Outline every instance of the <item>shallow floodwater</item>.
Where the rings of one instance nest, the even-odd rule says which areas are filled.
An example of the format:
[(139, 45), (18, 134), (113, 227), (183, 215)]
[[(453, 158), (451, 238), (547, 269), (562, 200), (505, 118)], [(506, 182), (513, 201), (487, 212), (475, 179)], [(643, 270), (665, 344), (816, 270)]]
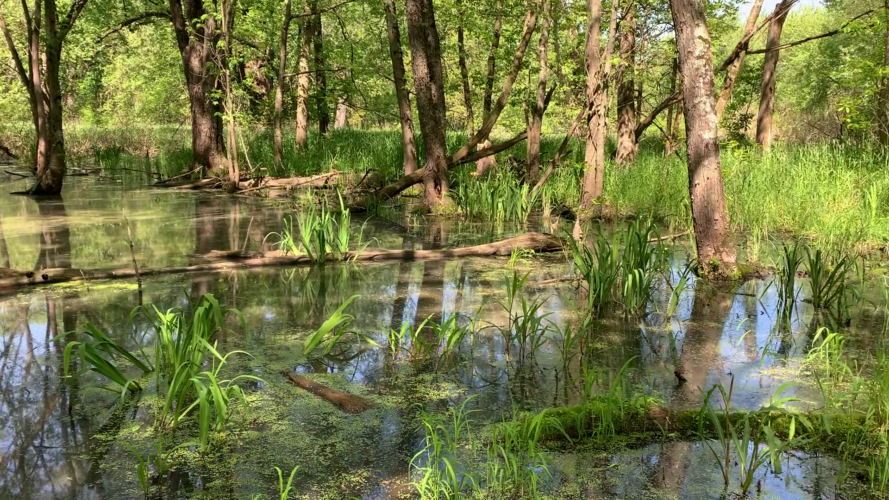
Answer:
[[(88, 375), (72, 382), (63, 379), (63, 357), (67, 336), (90, 322), (132, 348), (149, 344), (151, 332), (142, 321), (130, 322), (130, 312), (142, 302), (166, 309), (208, 293), (243, 313), (244, 327), (235, 322), (219, 339), (226, 350), (243, 349), (254, 356), (238, 358), (233, 364), (265, 380), (251, 385), (247, 424), (225, 452), (171, 472), (167, 486), (172, 498), (250, 498), (253, 493), (274, 494), (278, 483), (274, 465), (287, 471), (297, 465), (296, 489), (312, 498), (397, 498), (409, 482), (408, 463), (423, 446), (417, 411), (443, 412), (472, 395), (473, 418), (483, 423), (511, 417), (512, 412), (580, 402), (581, 368), (577, 359), (564, 364), (559, 347), (560, 328), (577, 321), (580, 296), (568, 277), (571, 268), (565, 255), (555, 254), (512, 262), (507, 258), (467, 258), (442, 261), (263, 269), (212, 274), (169, 275), (145, 280), (141, 287), (131, 280), (45, 287), (0, 297), (0, 498), (141, 499), (134, 455), (125, 444), (147, 453), (157, 448), (148, 431), (153, 419), (143, 404), (114, 415), (119, 396), (95, 388), (101, 381)], [(131, 239), (139, 267), (152, 268), (188, 264), (212, 250), (267, 249), (293, 205), (287, 201), (143, 188), (126, 188), (115, 178), (72, 178), (62, 200), (41, 202), (5, 194), (25, 187), (23, 181), (0, 183), (0, 266), (20, 270), (48, 268), (107, 269), (132, 266)], [(688, 252), (680, 244), (672, 251), (671, 270), (659, 281), (656, 301), (645, 320), (604, 319), (598, 326), (595, 363), (608, 381), (627, 363), (633, 388), (675, 407), (696, 408), (713, 383), (734, 381), (733, 407), (754, 409), (767, 404), (780, 384), (800, 379), (802, 359), (810, 342), (811, 307), (801, 300), (790, 333), (776, 334), (777, 292), (767, 281), (752, 280), (726, 291), (695, 285), (684, 291), (674, 316), (665, 318), (670, 283), (676, 283)], [(562, 454), (556, 462), (550, 491), (565, 498), (716, 498), (722, 485), (718, 469), (700, 443), (672, 443), (595, 458), (602, 468), (583, 472), (584, 454)], [(426, 219), (393, 211), (387, 215), (353, 222), (373, 248), (445, 248), (488, 242), (529, 230), (558, 231), (560, 222), (537, 220), (527, 226)], [(385, 331), (430, 317), (439, 321), (455, 315), (462, 324), (474, 319), (479, 333), (463, 344), (457, 356), (436, 369), (417, 369), (387, 354)], [(530, 272), (525, 296), (545, 302), (540, 312), (554, 325), (538, 352), (510, 358), (503, 338), (493, 326), (507, 325), (504, 278)], [(838, 465), (828, 459), (797, 455), (785, 476), (761, 478), (762, 498), (815, 499), (833, 491)], [(309, 363), (302, 354), (302, 340), (353, 294), (352, 329), (372, 337), (382, 347), (365, 344)], [(360, 415), (345, 415), (325, 401), (286, 383), (280, 371), (296, 371), (336, 389), (366, 396), (378, 406)], [(865, 310), (854, 317), (846, 349), (866, 351), (876, 339), (881, 321)], [(783, 394), (799, 398), (798, 406), (817, 407), (821, 396), (810, 383), (798, 383)], [(668, 487), (660, 484), (657, 471), (669, 476)], [(688, 380), (679, 384), (676, 370)], [(683, 452), (663, 450), (678, 445)]]

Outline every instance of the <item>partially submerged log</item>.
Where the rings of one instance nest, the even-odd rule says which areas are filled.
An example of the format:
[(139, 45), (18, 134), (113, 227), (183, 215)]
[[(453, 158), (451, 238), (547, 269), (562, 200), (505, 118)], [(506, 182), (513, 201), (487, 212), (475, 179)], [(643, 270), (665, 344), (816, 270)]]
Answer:
[[(160, 275), (239, 270), (264, 267), (309, 265), (316, 264), (307, 255), (286, 255), (278, 251), (266, 252), (213, 252), (195, 257), (203, 262), (198, 264), (155, 269), (141, 268), (137, 271), (132, 268), (126, 268), (110, 270), (54, 268), (33, 272), (6, 271), (0, 278), (0, 293), (7, 293), (19, 288), (37, 285), (68, 282), (134, 278)], [(503, 241), (460, 248), (436, 250), (381, 250), (367, 249), (362, 251), (345, 253), (340, 260), (357, 263), (368, 262), (434, 260), (475, 256), (476, 257), (506, 256), (518, 249), (540, 252), (551, 252), (563, 250), (564, 239), (553, 235), (538, 233), (526, 233)], [(332, 253), (326, 256), (326, 262), (338, 261)]]
[(316, 395), (332, 404), (342, 411), (349, 414), (360, 414), (377, 406), (372, 402), (359, 396), (338, 391), (327, 387), (321, 384), (291, 372), (285, 371), (280, 372), (285, 376), (290, 383)]
[[(348, 172), (331, 171), (326, 173), (311, 176), (278, 178), (272, 177), (258, 177), (240, 180), (236, 190), (245, 191), (253, 191), (263, 189), (323, 188), (341, 186), (355, 187), (366, 181), (367, 175)], [(160, 181), (154, 185), (160, 187), (195, 190), (202, 189), (227, 189), (231, 187), (227, 179), (221, 178), (208, 178), (195, 181), (172, 182), (166, 181)]]

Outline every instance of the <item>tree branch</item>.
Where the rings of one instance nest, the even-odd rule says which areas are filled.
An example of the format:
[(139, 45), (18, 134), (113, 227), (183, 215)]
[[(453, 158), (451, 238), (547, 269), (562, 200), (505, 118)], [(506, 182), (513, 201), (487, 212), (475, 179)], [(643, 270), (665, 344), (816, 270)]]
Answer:
[(635, 129), (635, 139), (638, 140), (644, 132), (654, 121), (660, 113), (669, 108), (669, 107), (682, 101), (682, 96), (681, 92), (676, 92), (665, 99), (654, 108), (650, 114), (638, 123)]
[(16, 71), (21, 81), (26, 88), (26, 89), (30, 87), (30, 81), (12, 37), (6, 23), (5, 18), (2, 12), (2, 4), (0, 4), (0, 30), (3, 34), (14, 62)]
[(170, 19), (170, 13), (164, 11), (162, 12), (146, 12), (125, 20), (108, 30), (96, 39), (96, 43), (101, 43), (104, 39), (125, 29), (132, 26), (141, 26), (147, 24), (155, 19)]
[(311, 17), (320, 14), (334, 10), (344, 5), (351, 3), (356, 0), (345, 0), (338, 3), (328, 7), (320, 9), (307, 13), (293, 15), (292, 18), (296, 19), (297, 18)]
[(87, 3), (89, 0), (75, 0), (70, 7), (65, 19), (60, 27), (59, 39), (64, 40), (71, 29)]
[(786, 13), (799, 0), (794, 0), (789, 3), (785, 9), (774, 11), (768, 16), (752, 31), (741, 39), (729, 55), (723, 62), (717, 72), (723, 72), (732, 64), (742, 51), (746, 50), (749, 41), (775, 18)]
[(779, 45), (770, 49), (760, 49), (746, 52), (748, 55), (759, 54), (763, 54), (769, 52), (781, 50), (803, 44), (807, 42), (832, 36), (840, 33), (849, 25), (855, 21), (874, 12), (873, 10), (869, 10), (851, 19), (838, 28), (834, 30), (795, 41)]

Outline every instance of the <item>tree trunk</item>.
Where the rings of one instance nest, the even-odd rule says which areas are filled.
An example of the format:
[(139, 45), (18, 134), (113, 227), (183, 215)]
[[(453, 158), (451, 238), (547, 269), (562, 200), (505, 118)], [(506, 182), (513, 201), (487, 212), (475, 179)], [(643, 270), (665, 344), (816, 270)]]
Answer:
[(885, 42), (883, 66), (883, 75), (879, 97), (878, 122), (878, 134), (880, 143), (885, 146), (889, 146), (889, 0), (884, 0), (884, 8), (886, 17), (885, 21), (886, 25)]
[(458, 55), (458, 65), (460, 69), (464, 103), (467, 115), (466, 121), (467, 135), (471, 137), (474, 131), (474, 120), (472, 100), (468, 69), (466, 60), (466, 56), (464, 40), (464, 11), (463, 0), (457, 0), (458, 15), (459, 15), (457, 35)]
[(285, 9), (279, 44), (277, 82), (274, 105), (273, 118), (274, 162), (277, 167), (282, 166), (283, 146), (282, 120), (284, 89), (286, 80), (287, 50), (289, 30), (292, 19), (292, 0), (285, 0)]
[(775, 100), (776, 72), (780, 52), (778, 48), (784, 23), (794, 0), (784, 0), (776, 6), (776, 15), (769, 25), (763, 69), (760, 103), (757, 119), (757, 125), (756, 142), (765, 150), (770, 149), (772, 138), (772, 122)]
[[(496, 55), (499, 47), (502, 29), (502, 0), (498, 0), (496, 6), (496, 15), (493, 30), (493, 36), (491, 50), (487, 60), (486, 76), (483, 97), (483, 116), (486, 117), (490, 114), (492, 107), (493, 89), (496, 72)], [(488, 170), (496, 166), (496, 160), (494, 156), (490, 156), (476, 161), (476, 175), (480, 175), (484, 173)], [(483, 149), (491, 145), (490, 141), (486, 140), (478, 146), (478, 149)]]
[[(717, 121), (721, 122), (725, 108), (730, 100), (732, 90), (738, 76), (747, 52), (747, 45), (745, 44), (740, 51), (727, 70), (724, 82), (718, 98), (716, 107), (717, 111)], [(749, 37), (754, 30), (761, 11), (763, 0), (754, 0), (752, 7), (747, 19), (744, 32), (744, 38)]]
[(621, 23), (620, 36), (620, 60), (617, 72), (617, 79), (619, 83), (617, 94), (618, 127), (616, 161), (619, 165), (631, 163), (636, 159), (637, 147), (635, 130), (636, 126), (635, 84), (634, 80), (635, 50), (635, 35), (636, 25), (634, 13), (635, 8), (631, 6), (627, 11)]
[(348, 123), (348, 117), (349, 109), (347, 105), (347, 98), (345, 96), (338, 98), (336, 108), (333, 128), (337, 130), (346, 128)]
[(670, 4), (675, 30), (684, 101), (690, 196), (697, 252), (702, 274), (716, 278), (733, 277), (737, 271), (735, 248), (731, 238), (721, 171), (715, 104), (715, 88), (711, 56), (711, 42), (702, 0), (671, 0)]
[(220, 107), (213, 94), (219, 90), (219, 82), (215, 73), (211, 68), (219, 38), (215, 17), (208, 15), (202, 0), (170, 0), (170, 14), (180, 53), (182, 60), (190, 105), (192, 126), (192, 161), (195, 166), (201, 167), (210, 175), (221, 175), (227, 173), (225, 148), (222, 136), (222, 115)]
[(528, 129), (527, 150), (527, 172), (528, 182), (533, 185), (539, 179), (541, 162), (540, 151), (540, 146), (543, 118), (549, 73), (547, 45), (552, 14), (552, 0), (543, 0), (543, 9), (541, 29), (539, 43), (539, 62), (540, 66), (535, 101), (532, 105), (530, 125)]
[(447, 172), (447, 160), (445, 126), (445, 102), (443, 88), (443, 76), (439, 37), (435, 22), (432, 0), (406, 0), (406, 17), (411, 50), (411, 58), (418, 112), (426, 156), (424, 171), (425, 202), (428, 209), (434, 212), (443, 210), (448, 202), (447, 196), (449, 187)]
[(607, 101), (607, 81), (611, 65), (610, 60), (616, 38), (618, 2), (613, 1), (609, 29), (609, 37), (604, 53), (600, 53), (602, 0), (587, 0), (588, 16), (588, 28), (585, 47), (585, 52), (587, 75), (586, 98), (589, 111), (585, 155), (585, 171), (581, 187), (580, 216), (575, 223), (574, 236), (579, 238), (582, 232), (581, 227), (583, 221), (591, 216), (596, 202), (603, 194), (605, 162), (605, 120)]
[(228, 135), (227, 161), (228, 165), (229, 189), (233, 191), (237, 189), (240, 177), (236, 136), (236, 123), (234, 115), (234, 108), (231, 71), (228, 61), (231, 56), (231, 39), (232, 39), (234, 7), (237, 0), (223, 0), (220, 4), (222, 15), (222, 29), (225, 51), (220, 56), (217, 62), (224, 77), (225, 112), (228, 123), (227, 129)]
[(327, 98), (327, 84), (325, 68), (325, 59), (323, 47), (323, 31), (321, 14), (317, 8), (317, 2), (313, 1), (311, 4), (311, 9), (313, 13), (313, 47), (315, 70), (316, 102), (316, 109), (319, 128), (319, 133), (323, 135), (329, 131), (330, 117), (330, 113)]
[(297, 149), (306, 148), (308, 141), (308, 104), (310, 81), (309, 64), (310, 46), (311, 48), (313, 22), (311, 20), (311, 13), (310, 8), (307, 4), (303, 10), (304, 18), (301, 24), (301, 29), (300, 48), (298, 62), (297, 89), (296, 128), (295, 144)]
[(419, 168), (416, 149), (411, 107), (408, 90), (406, 86), (404, 62), (395, 0), (383, 0), (389, 46), (389, 52), (393, 70), (393, 77), (398, 105), (400, 122), (402, 131), (402, 140), (404, 161), (403, 163), (405, 175), (411, 174)]

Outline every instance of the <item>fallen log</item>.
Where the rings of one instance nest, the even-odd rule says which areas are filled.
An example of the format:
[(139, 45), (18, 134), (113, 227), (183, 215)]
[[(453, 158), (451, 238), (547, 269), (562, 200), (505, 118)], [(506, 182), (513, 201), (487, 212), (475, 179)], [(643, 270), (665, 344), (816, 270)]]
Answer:
[(345, 413), (352, 414), (360, 414), (377, 406), (374, 403), (362, 397), (338, 391), (327, 387), (321, 384), (291, 372), (285, 371), (280, 372), (285, 376), (290, 383), (307, 391), (312, 393), (329, 402)]
[[(279, 251), (263, 252), (217, 252), (194, 256), (203, 262), (197, 264), (154, 269), (142, 268), (137, 271), (132, 268), (108, 270), (61, 268), (52, 268), (34, 272), (5, 271), (0, 277), (0, 293), (7, 293), (19, 288), (45, 284), (68, 282), (135, 278), (171, 274), (229, 271), (264, 267), (309, 265), (318, 264), (305, 255), (287, 255)], [(338, 259), (332, 253), (326, 256), (325, 262), (347, 261), (355, 263), (366, 262), (436, 260), (474, 256), (478, 257), (507, 256), (517, 249), (523, 249), (544, 252), (560, 251), (565, 241), (557, 236), (539, 233), (527, 233), (497, 242), (460, 248), (436, 250), (369, 250), (347, 252)]]

